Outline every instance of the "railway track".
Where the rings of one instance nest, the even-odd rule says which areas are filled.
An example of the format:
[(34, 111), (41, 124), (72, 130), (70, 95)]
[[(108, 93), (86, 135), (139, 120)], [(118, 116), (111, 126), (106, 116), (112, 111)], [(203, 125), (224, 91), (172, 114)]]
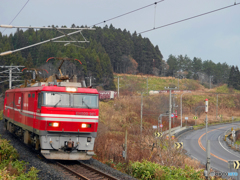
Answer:
[(72, 164), (63, 164), (59, 162), (56, 162), (56, 164), (63, 168), (66, 171), (78, 179), (83, 180), (120, 180), (110, 175), (96, 169), (88, 165), (82, 163), (78, 161), (75, 161), (78, 163)]

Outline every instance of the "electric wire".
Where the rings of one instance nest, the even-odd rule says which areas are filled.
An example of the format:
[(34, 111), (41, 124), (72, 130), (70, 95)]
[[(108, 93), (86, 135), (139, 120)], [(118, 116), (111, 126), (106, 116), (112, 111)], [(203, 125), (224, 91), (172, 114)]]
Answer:
[[(16, 18), (24, 8), (28, 3), (30, 1), (28, 0), (17, 14), (9, 24), (10, 25)], [(5, 27), (5, 29), (0, 33), (5, 33), (3, 32), (7, 29)]]
[(157, 5), (155, 4), (160, 3), (164, 1), (165, 0), (162, 0), (158, 1), (148, 5), (142, 7), (131, 11), (117, 16), (103, 21), (95, 24), (90, 27), (92, 27), (100, 24), (105, 23), (108, 21), (110, 21), (126, 15), (133, 13), (140, 10), (144, 9), (153, 5)]
[(197, 15), (187, 18), (177, 21), (167, 24), (154, 28), (147, 30), (143, 31), (137, 34), (142, 34), (148, 32), (158, 29), (172, 25), (182, 22), (196, 18), (202, 16), (215, 12), (222, 10), (238, 5), (240, 5), (240, 3), (235, 3), (232, 5), (227, 6), (214, 10), (204, 13)]

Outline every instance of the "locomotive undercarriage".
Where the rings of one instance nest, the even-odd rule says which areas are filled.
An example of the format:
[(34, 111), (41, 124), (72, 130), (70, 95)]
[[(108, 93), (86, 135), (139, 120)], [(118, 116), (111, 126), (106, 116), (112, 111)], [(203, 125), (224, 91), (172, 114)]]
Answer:
[(31, 131), (25, 129), (25, 130), (21, 127), (12, 122), (5, 119), (5, 126), (7, 130), (17, 136), (26, 144), (32, 146), (36, 150), (41, 150), (41, 154), (47, 159), (70, 160), (89, 160), (94, 154), (93, 149), (96, 133), (63, 133), (61, 132), (55, 133), (44, 131), (44, 133), (36, 134)]
[(36, 150), (40, 150), (40, 144), (39, 137), (38, 135), (31, 132), (27, 130), (23, 130), (22, 127), (19, 126), (5, 119), (5, 127), (7, 131), (8, 129), (8, 131), (16, 136), (26, 144), (31, 146), (32, 147)]

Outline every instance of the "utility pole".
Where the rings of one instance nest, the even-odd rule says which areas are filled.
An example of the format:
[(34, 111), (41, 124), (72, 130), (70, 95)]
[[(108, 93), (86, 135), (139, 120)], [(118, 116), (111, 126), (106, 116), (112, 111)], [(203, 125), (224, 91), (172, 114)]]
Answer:
[(207, 174), (207, 179), (211, 180), (210, 179), (210, 166), (211, 168), (210, 163), (210, 140), (208, 140), (207, 143), (207, 148), (206, 146), (207, 150), (206, 148), (207, 154), (207, 162), (206, 166)]
[(209, 172), (210, 174), (210, 141), (208, 141), (207, 137), (208, 129), (207, 131), (208, 125), (208, 119), (207, 115), (208, 111), (208, 99), (205, 99), (205, 105), (206, 121), (206, 146), (207, 150), (206, 151), (207, 159), (206, 168), (207, 174), (207, 178), (210, 179)]
[(207, 131), (208, 125), (208, 115), (207, 117), (208, 109), (208, 99), (205, 99), (205, 106), (206, 120), (206, 144), (207, 142), (207, 137), (208, 129)]
[[(173, 103), (172, 108), (172, 113), (176, 112), (175, 111), (175, 95), (177, 94), (172, 94), (172, 105)], [(173, 127), (174, 125), (175, 116), (172, 118), (173, 122)]]
[(169, 139), (171, 139), (171, 89), (169, 89)]
[(218, 94), (217, 94), (216, 107), (216, 121), (218, 118)]
[(178, 90), (179, 88), (179, 71), (178, 73)]
[(148, 91), (148, 76), (147, 79), (147, 96), (149, 94)]
[(210, 90), (211, 88), (211, 80), (212, 76), (210, 76)]
[(125, 162), (127, 159), (127, 130), (126, 128), (125, 137)]
[(141, 91), (141, 123), (140, 127), (141, 137), (142, 139), (142, 118), (143, 104), (143, 93)]
[(177, 89), (177, 87), (173, 88), (168, 88), (170, 87), (166, 88), (165, 86), (165, 89), (169, 90), (169, 139), (171, 139), (171, 106), (172, 108), (171, 101), (171, 90)]
[(118, 99), (119, 97), (119, 76), (117, 77), (118, 79)]
[(12, 68), (10, 66), (9, 71), (9, 89), (12, 89)]

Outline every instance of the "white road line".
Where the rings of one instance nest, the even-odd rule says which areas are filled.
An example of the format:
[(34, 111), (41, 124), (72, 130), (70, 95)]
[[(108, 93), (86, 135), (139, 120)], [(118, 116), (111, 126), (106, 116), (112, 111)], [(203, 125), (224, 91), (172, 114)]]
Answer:
[(222, 147), (224, 149), (228, 152), (233, 155), (235, 155), (235, 156), (240, 158), (240, 156), (237, 155), (231, 152), (224, 147), (220, 141), (220, 136), (222, 135), (219, 135), (218, 139), (219, 143)]

